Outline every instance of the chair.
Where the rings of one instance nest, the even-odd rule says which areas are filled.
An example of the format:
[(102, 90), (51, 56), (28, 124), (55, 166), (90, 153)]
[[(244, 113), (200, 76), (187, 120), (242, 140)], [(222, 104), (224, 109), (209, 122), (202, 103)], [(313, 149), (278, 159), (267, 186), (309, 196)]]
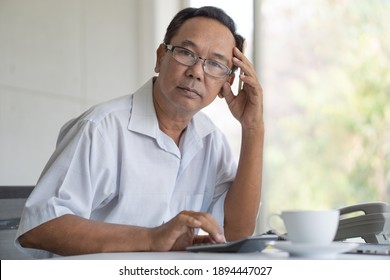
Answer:
[(26, 200), (32, 191), (35, 186), (0, 186), (0, 260), (11, 260), (30, 259), (32, 258), (24, 254), (17, 249), (14, 244), (14, 240), (19, 224), (22, 211)]

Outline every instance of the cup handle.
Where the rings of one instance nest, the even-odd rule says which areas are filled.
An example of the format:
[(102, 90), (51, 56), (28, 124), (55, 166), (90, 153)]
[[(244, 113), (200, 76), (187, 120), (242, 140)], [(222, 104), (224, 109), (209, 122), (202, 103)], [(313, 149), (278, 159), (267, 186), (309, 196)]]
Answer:
[(276, 230), (277, 229), (273, 227), (271, 223), (271, 219), (274, 219), (272, 218), (277, 217), (281, 219), (282, 221), (282, 218), (280, 214), (276, 213), (273, 213), (269, 215), (267, 219), (267, 225), (271, 231), (275, 232), (276, 235), (280, 236), (285, 235), (281, 233)]

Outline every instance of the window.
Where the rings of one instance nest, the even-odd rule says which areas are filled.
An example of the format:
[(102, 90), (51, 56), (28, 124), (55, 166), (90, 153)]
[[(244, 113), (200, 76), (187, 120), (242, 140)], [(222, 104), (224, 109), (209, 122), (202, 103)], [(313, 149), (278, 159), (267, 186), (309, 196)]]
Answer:
[(346, 204), (371, 201), (382, 201), (389, 202), (390, 176), (390, 35), (385, 26), (390, 26), (390, 2), (383, 0), (364, 1), (330, 0), (300, 1), (264, 0), (262, 7), (263, 29), (262, 40), (264, 76), (262, 81), (266, 94), (266, 110), (267, 138), (265, 153), (266, 192), (264, 199), (269, 211), (280, 211), (286, 208), (321, 208), (340, 207)]

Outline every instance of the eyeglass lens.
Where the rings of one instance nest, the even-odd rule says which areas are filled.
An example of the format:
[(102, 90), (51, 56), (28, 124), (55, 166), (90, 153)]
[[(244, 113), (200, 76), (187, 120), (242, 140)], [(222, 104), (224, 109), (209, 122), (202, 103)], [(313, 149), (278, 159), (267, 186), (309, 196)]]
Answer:
[(204, 59), (198, 56), (194, 53), (184, 48), (180, 47), (173, 47), (172, 45), (171, 49), (173, 54), (173, 56), (178, 62), (183, 64), (187, 66), (192, 66), (200, 59), (204, 60), (203, 66), (203, 70), (208, 74), (212, 76), (219, 77), (223, 77), (230, 74), (230, 70), (228, 67), (217, 61), (212, 60), (208, 59)]

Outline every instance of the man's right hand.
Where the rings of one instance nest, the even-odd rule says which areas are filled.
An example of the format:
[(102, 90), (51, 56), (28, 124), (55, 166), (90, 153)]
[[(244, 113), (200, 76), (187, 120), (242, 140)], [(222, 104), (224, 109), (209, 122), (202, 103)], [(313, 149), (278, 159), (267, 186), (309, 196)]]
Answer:
[(209, 234), (208, 238), (206, 237), (210, 242), (217, 243), (221, 243), (226, 242), (223, 232), (213, 217), (208, 213), (188, 211), (183, 211), (168, 222), (158, 227), (151, 229), (151, 234), (150, 251), (180, 251), (193, 244), (197, 237), (195, 234), (195, 229), (199, 228)]

